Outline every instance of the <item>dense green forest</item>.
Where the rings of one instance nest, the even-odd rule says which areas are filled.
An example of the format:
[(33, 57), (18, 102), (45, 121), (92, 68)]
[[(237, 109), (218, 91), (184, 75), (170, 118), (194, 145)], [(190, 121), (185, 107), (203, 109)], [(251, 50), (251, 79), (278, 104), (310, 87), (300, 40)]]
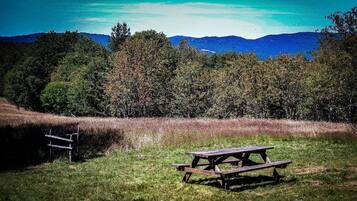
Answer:
[(283, 55), (265, 60), (259, 60), (255, 54), (244, 54), (230, 53), (207, 55), (189, 46), (186, 41), (182, 41), (177, 47), (173, 47), (166, 36), (153, 30), (138, 32), (132, 35), (126, 23), (118, 23), (113, 27), (108, 50), (76, 32), (68, 32), (61, 34), (50, 32), (40, 37), (32, 44), (1, 44), (0, 68), (1, 72), (1, 94), (17, 105), (36, 110), (66, 115), (87, 116), (146, 117), (205, 117), (224, 118), (243, 117), (300, 119), (357, 122), (357, 7), (348, 12), (332, 14), (328, 17), (333, 24), (320, 31), (324, 34), (320, 42), (320, 48), (313, 53), (313, 59), (309, 60), (300, 55), (295, 56)]

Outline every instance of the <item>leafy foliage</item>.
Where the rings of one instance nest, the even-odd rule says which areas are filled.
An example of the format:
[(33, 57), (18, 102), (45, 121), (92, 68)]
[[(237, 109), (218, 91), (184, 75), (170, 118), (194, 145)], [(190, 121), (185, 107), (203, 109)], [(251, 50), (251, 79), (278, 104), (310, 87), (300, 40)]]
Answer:
[(62, 114), (66, 112), (68, 106), (67, 97), (68, 84), (65, 82), (58, 81), (56, 82), (52, 82), (48, 84), (42, 92), (41, 96), (41, 100), (46, 111), (49, 111), (54, 112), (59, 114), (63, 113)]
[(357, 6), (345, 13), (335, 13), (327, 17), (334, 23), (321, 31), (324, 35), (321, 41), (321, 47), (315, 54), (315, 62), (322, 67), (315, 74), (320, 73), (327, 76), (327, 79), (331, 82), (324, 84), (322, 88), (328, 92), (325, 97), (319, 97), (317, 93), (315, 99), (320, 100), (325, 98), (323, 105), (315, 109), (315, 113), (319, 114), (318, 120), (322, 117), (322, 119), (343, 121), (356, 122), (357, 118), (357, 38)]
[(124, 21), (122, 24), (118, 22), (115, 26), (112, 27), (112, 31), (109, 42), (109, 47), (113, 52), (118, 51), (122, 48), (121, 47), (125, 41), (129, 38), (130, 38), (131, 34), (130, 29)]
[(84, 37), (80, 37), (74, 45), (74, 51), (66, 54), (66, 55), (52, 73), (51, 78), (52, 82), (59, 81), (67, 82), (68, 88), (67, 94), (68, 102), (67, 112), (76, 115), (105, 115), (104, 106), (104, 93), (103, 89), (105, 73), (108, 70), (107, 53), (103, 48), (94, 42)]
[(173, 98), (170, 104), (171, 108), (171, 114), (175, 116), (192, 117), (202, 116), (209, 107), (208, 96), (210, 91), (209, 90), (209, 75), (207, 70), (203, 68), (202, 64), (195, 62), (181, 63), (175, 71), (175, 76), (172, 81), (172, 90)]
[(104, 80), (105, 74), (108, 69), (108, 64), (105, 58), (96, 57), (87, 65), (82, 67), (79, 72), (75, 75), (69, 83), (68, 94), (67, 92), (68, 100), (68, 107), (69, 111), (73, 114), (80, 115), (88, 115), (97, 116), (99, 115), (104, 116), (106, 113), (105, 105), (106, 101), (104, 95)]
[(42, 110), (40, 98), (41, 92), (50, 80), (50, 75), (54, 68), (65, 55), (68, 52), (72, 50), (74, 43), (78, 40), (79, 34), (75, 32), (67, 32), (61, 35), (53, 32), (40, 36), (31, 46), (23, 62), (13, 69), (14, 72), (9, 72), (5, 84), (4, 95), (11, 101), (18, 105), (36, 110)]
[(108, 83), (106, 86), (106, 92), (110, 101), (110, 110), (112, 115), (125, 117), (132, 116), (161, 116), (167, 109), (168, 100), (166, 96), (168, 92), (167, 84), (171, 78), (173, 68), (171, 60), (173, 48), (164, 34), (151, 30), (137, 33), (130, 38), (123, 46), (123, 49), (113, 54), (111, 61), (113, 68), (108, 75)]
[(6, 73), (10, 70), (16, 65), (21, 62), (26, 52), (28, 46), (27, 44), (17, 43), (12, 43), (0, 42), (0, 53), (1, 51), (0, 58), (0, 93), (1, 97), (3, 95), (4, 87), (4, 81)]

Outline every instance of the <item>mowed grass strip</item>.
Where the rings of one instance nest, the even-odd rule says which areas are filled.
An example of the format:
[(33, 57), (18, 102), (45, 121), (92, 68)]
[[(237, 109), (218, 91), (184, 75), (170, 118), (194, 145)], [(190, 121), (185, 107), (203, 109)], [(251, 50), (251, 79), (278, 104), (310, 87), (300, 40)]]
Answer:
[[(0, 173), (0, 200), (357, 200), (357, 139), (345, 140), (317, 137), (313, 138), (301, 137), (261, 136), (223, 137), (195, 143), (177, 145), (155, 146), (134, 150), (117, 150), (108, 155), (95, 158), (82, 162), (70, 164), (60, 160), (31, 167), (25, 170), (4, 172)], [(217, 182), (204, 176), (193, 175), (189, 184), (181, 182), (183, 174), (170, 167), (172, 163), (190, 162), (191, 158), (185, 152), (195, 150), (213, 149), (227, 147), (236, 147), (246, 145), (271, 145), (276, 147), (268, 152), (272, 160), (290, 160), (294, 162), (285, 169), (280, 170), (281, 174), (285, 176), (280, 184), (274, 184), (265, 177), (259, 175), (271, 176), (271, 170), (264, 170), (244, 174), (246, 178), (239, 180), (239, 184), (231, 186), (231, 191), (226, 191), (217, 187)]]

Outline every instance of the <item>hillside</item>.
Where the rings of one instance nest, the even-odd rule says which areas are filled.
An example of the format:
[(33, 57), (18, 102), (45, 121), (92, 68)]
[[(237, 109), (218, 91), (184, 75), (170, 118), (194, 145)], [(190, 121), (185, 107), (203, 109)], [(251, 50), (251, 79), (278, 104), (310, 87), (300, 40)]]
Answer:
[[(319, 47), (318, 38), (320, 33), (310, 32), (301, 32), (299, 33), (287, 34), (269, 35), (255, 39), (247, 39), (237, 36), (213, 37), (207, 37), (197, 38), (186, 36), (174, 36), (169, 38), (172, 44), (175, 46), (182, 40), (187, 40), (190, 45), (204, 52), (211, 54), (217, 53), (232, 52), (242, 53), (253, 52), (257, 54), (259, 58), (265, 59), (269, 57), (274, 57), (280, 54), (302, 54), (311, 59), (311, 51)], [(36, 33), (36, 34), (8, 37), (0, 37), (0, 41), (7, 42), (30, 43), (35, 41), (37, 37), (38, 37), (44, 33)], [(109, 35), (86, 33), (81, 33), (105, 47), (108, 46)]]
[(29, 111), (15, 106), (9, 103), (4, 98), (0, 98), (0, 126), (20, 127), (27, 124), (38, 125), (58, 125), (72, 123), (79, 123), (82, 130), (87, 130), (94, 134), (99, 133), (103, 134), (111, 130), (120, 130), (124, 132), (127, 142), (136, 147), (140, 147), (147, 144), (156, 143), (166, 143), (170, 144), (185, 143), (192, 140), (197, 141), (223, 136), (236, 136), (247, 135), (264, 134), (288, 136), (310, 136), (333, 135), (339, 136), (354, 135), (355, 131), (351, 125), (343, 123), (315, 122), (309, 121), (278, 120), (262, 119), (250, 119), (244, 118), (219, 120), (217, 119), (198, 119), (170, 118), (111, 118), (89, 117), (68, 117), (42, 113)]

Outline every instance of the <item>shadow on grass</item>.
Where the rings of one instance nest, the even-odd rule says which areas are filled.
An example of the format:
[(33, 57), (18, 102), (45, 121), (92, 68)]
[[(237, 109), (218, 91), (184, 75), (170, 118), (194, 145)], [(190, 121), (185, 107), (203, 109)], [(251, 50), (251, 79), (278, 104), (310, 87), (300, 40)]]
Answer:
[(80, 163), (87, 162), (87, 161), (92, 159), (105, 157), (106, 155), (102, 153), (95, 153), (93, 154), (92, 154), (86, 157), (80, 156), (75, 157), (73, 161), (73, 162), (78, 163)]
[[(68, 133), (73, 133), (76, 129), (78, 124), (73, 124), (49, 125), (28, 124), (17, 126), (0, 126), (0, 158), (4, 161), (0, 167), (0, 171), (17, 170), (21, 170), (25, 169), (29, 166), (41, 164), (42, 163), (51, 161), (49, 156), (48, 139), (46, 139), (44, 135), (49, 133), (49, 129), (58, 136)], [(79, 153), (73, 153), (73, 162), (83, 162), (87, 159), (100, 157), (113, 146), (121, 144), (124, 138), (122, 130), (106, 129), (101, 131), (90, 129), (80, 130), (79, 143)], [(68, 154), (68, 151), (53, 149), (52, 155), (51, 159), (67, 158)]]
[[(279, 182), (275, 181), (274, 177), (269, 176), (265, 176), (259, 175), (261, 176), (243, 176), (231, 178), (227, 180), (226, 181), (229, 188), (229, 191), (236, 192), (240, 192), (246, 190), (248, 190), (271, 185), (275, 185), (283, 183), (291, 183), (296, 181), (296, 178), (288, 179), (287, 181), (282, 175)], [(200, 179), (191, 181), (188, 183), (195, 184), (213, 186), (213, 187), (222, 188), (220, 184), (216, 178), (207, 178), (203, 179)]]

